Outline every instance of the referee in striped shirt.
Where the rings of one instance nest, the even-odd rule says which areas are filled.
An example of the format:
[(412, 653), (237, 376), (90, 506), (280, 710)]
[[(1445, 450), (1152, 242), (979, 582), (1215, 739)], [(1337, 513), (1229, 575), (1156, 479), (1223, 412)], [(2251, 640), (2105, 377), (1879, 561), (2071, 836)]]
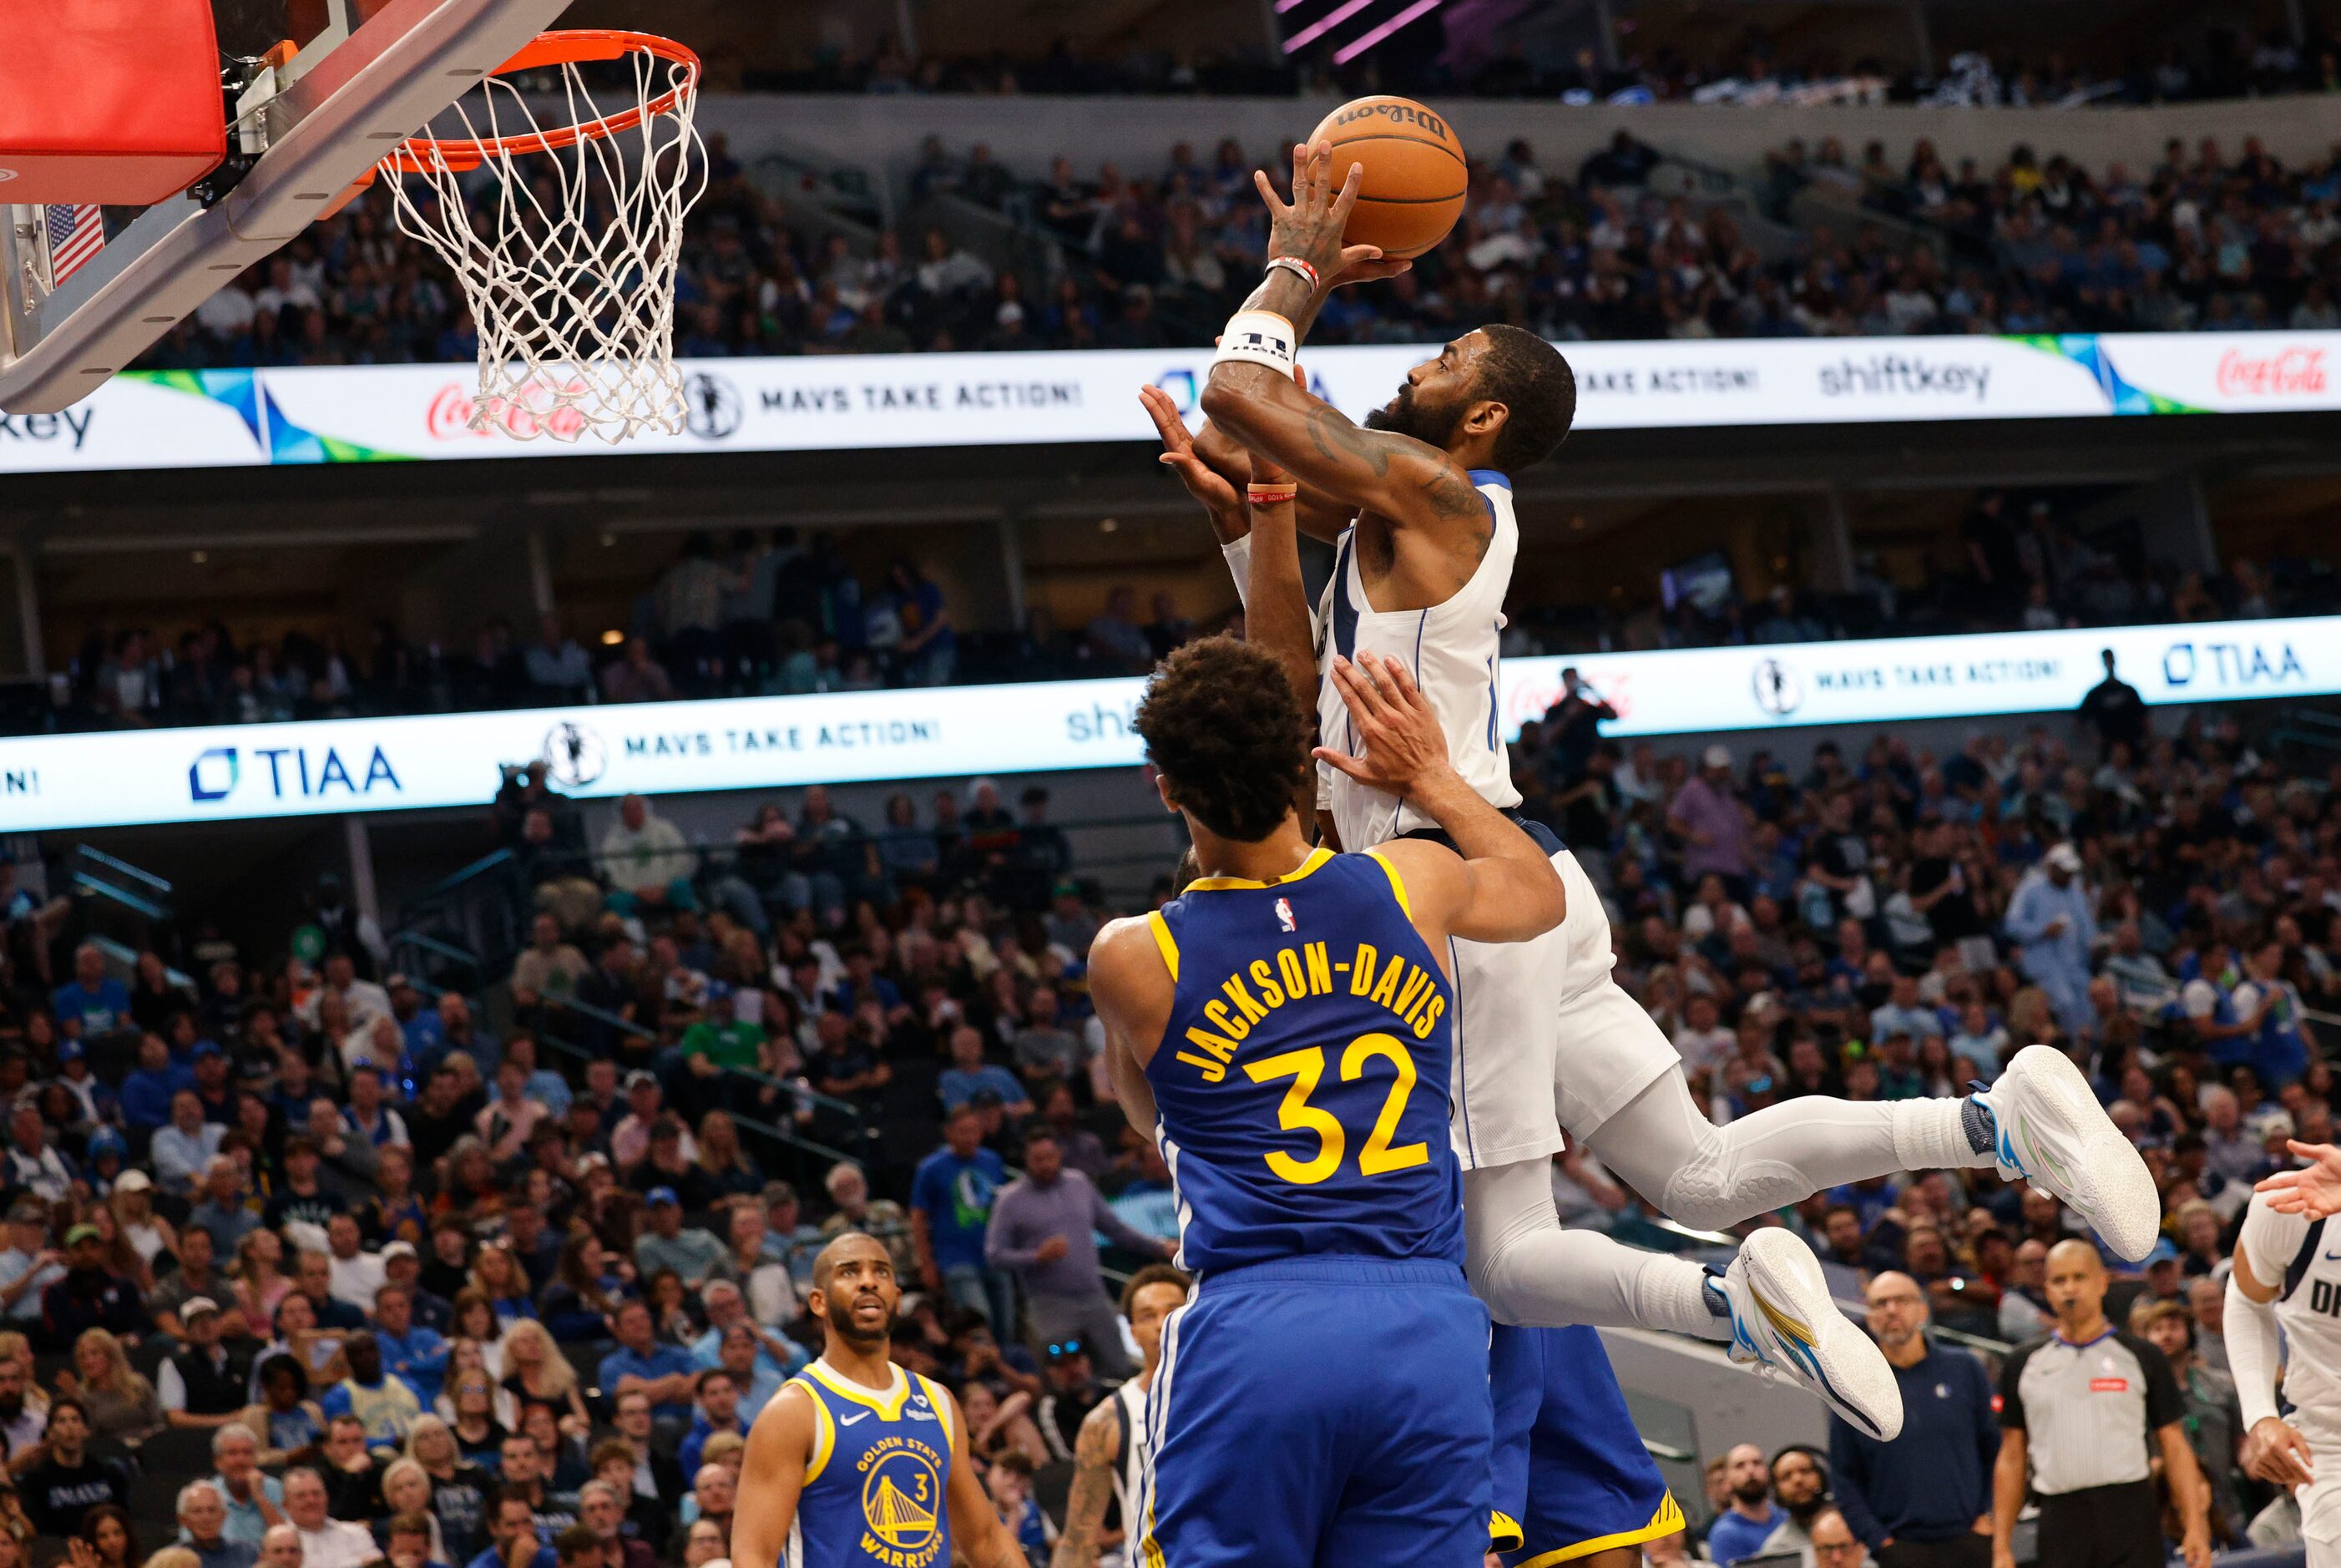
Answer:
[(2152, 1343), (2113, 1328), (2102, 1311), (2107, 1279), (2097, 1251), (2086, 1242), (2067, 1239), (2050, 1250), (2047, 1264), (2047, 1293), (2057, 1327), (2013, 1354), (2002, 1370), (2001, 1448), (1994, 1469), (1993, 1568), (2015, 1568), (2010, 1539), (2026, 1495), (2027, 1476), (2040, 1503), (2037, 1562), (2045, 1568), (2163, 1568), (2166, 1558), (2151, 1461), (2157, 1453), (2184, 1525), (2182, 1550), (2188, 1568), (2206, 1568), (2211, 1559), (2207, 1487), (2187, 1440), (2181, 1395), (2166, 1358)]

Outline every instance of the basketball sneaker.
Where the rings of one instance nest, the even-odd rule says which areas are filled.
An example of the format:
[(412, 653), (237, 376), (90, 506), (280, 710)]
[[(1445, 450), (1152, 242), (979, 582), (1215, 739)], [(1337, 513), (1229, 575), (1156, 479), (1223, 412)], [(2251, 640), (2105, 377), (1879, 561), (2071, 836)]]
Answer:
[(2107, 1117), (2081, 1072), (2064, 1054), (2046, 1044), (2032, 1044), (2018, 1052), (1997, 1083), (1974, 1094), (1994, 1120), (1996, 1166), (2003, 1179), (2026, 1179), (2047, 1190), (2072, 1208), (2120, 1255), (2135, 1263), (2145, 1258), (2158, 1236), (2161, 1208), (2155, 1183), (2137, 1151)]
[(1749, 1234), (1719, 1282), (1732, 1326), (1730, 1359), (1779, 1380), (1804, 1385), (1857, 1429), (1881, 1441), (1892, 1441), (1903, 1427), (1904, 1411), (1898, 1385), (1881, 1351), (1859, 1326), (1841, 1313), (1831, 1298), (1819, 1263), (1807, 1244), (1790, 1231), (1774, 1226)]

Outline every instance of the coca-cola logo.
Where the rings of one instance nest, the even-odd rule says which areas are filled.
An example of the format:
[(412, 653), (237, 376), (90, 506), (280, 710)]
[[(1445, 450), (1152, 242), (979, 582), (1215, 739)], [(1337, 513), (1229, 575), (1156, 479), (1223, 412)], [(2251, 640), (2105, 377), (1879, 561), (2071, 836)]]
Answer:
[(2216, 387), (2221, 394), (2265, 396), (2322, 394), (2327, 389), (2322, 348), (2289, 347), (2272, 355), (2257, 355), (2230, 348), (2222, 355), (2216, 368)]
[(426, 429), (432, 439), (447, 441), (485, 436), (496, 431), (519, 440), (543, 434), (572, 441), (584, 431), (585, 418), (568, 399), (591, 391), (585, 382), (573, 378), (562, 385), (536, 377), (518, 385), (511, 394), (498, 394), (488, 399), (483, 418), (482, 404), (458, 384), (448, 384), (434, 394), (426, 413)]

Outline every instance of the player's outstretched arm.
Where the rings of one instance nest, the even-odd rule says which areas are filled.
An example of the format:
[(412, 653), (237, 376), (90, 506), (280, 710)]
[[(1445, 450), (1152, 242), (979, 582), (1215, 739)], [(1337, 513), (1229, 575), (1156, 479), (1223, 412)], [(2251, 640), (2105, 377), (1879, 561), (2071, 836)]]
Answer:
[(1292, 381), (1300, 342), (1327, 291), (1322, 279), (1349, 281), (1365, 268), (1391, 268), (1372, 246), (1343, 246), (1342, 235), (1362, 174), (1353, 163), (1337, 189), (1331, 175), (1331, 148), (1295, 147), (1293, 201), (1280, 202), (1261, 175), (1258, 182), (1272, 217), (1268, 258), (1297, 261), (1320, 281), (1314, 284), (1294, 268), (1274, 267), (1230, 323), (1200, 397), (1201, 409), (1213, 425), (1294, 474), (1306, 487), (1341, 506), (1368, 508), (1399, 525), (1430, 525), (1451, 516), (1477, 520), (1485, 510), (1464, 469), (1443, 451), (1409, 436), (1363, 429)]
[[(1140, 396), (1165, 447), (1157, 460), (1178, 474), (1188, 491), (1204, 509), (1221, 549), (1227, 551), (1240, 596), (1246, 591), (1245, 573), (1232, 547), (1240, 545), (1250, 534), (1250, 519), (1241, 494), (1253, 476), (1250, 451), (1207, 420), (1190, 435), (1174, 400), (1161, 386), (1151, 385), (1141, 389)], [(1302, 487), (1294, 501), (1299, 532), (1330, 544), (1336, 542), (1354, 519), (1355, 510)]]
[(1566, 915), (1565, 891), (1548, 856), (1522, 829), (1477, 794), (1453, 768), (1438, 719), (1404, 665), (1366, 651), (1354, 663), (1337, 657), (1330, 671), (1364, 746), (1358, 757), (1320, 746), (1316, 757), (1367, 785), (1398, 795), (1432, 817), (1454, 842), (1455, 852), (1425, 841), (1394, 840), (1374, 850), (1398, 868), (1408, 887), (1412, 917), (1426, 934), (1491, 942), (1525, 941), (1557, 926)]
[(2266, 1195), (2268, 1206), (2279, 1213), (2299, 1214), (2315, 1221), (2341, 1213), (2341, 1149), (2330, 1144), (2315, 1144), (2288, 1140), (2288, 1149), (2295, 1156), (2311, 1162), (2306, 1166), (2276, 1173), (2257, 1183), (2255, 1191)]
[(2283, 1349), (2274, 1310), (2279, 1278), (2262, 1278), (2277, 1271), (2265, 1260), (2287, 1258), (2297, 1252), (2312, 1220), (2276, 1210), (2269, 1197), (2253, 1198), (2236, 1243), (2225, 1297), (2225, 1338), (2245, 1436), (2240, 1462), (2246, 1473), (2275, 1485), (2307, 1484), (2313, 1478), (2313, 1455), (2302, 1434), (2279, 1416), (2276, 1397)]
[(771, 1400), (752, 1426), (742, 1461), (732, 1544), (732, 1559), (742, 1565), (781, 1563), (794, 1521), (815, 1437), (816, 1421), (810, 1393), (786, 1384)]
[[(1255, 478), (1248, 491), (1253, 524), (1247, 564), (1246, 638), (1274, 656), (1302, 712), (1314, 717), (1319, 704), (1318, 627), (1309, 606), (1300, 558), (1293, 481), (1285, 471), (1264, 459), (1254, 464)], [(1311, 766), (1297, 784), (1295, 807), (1303, 824), (1313, 818), (1318, 800), (1319, 770)]]

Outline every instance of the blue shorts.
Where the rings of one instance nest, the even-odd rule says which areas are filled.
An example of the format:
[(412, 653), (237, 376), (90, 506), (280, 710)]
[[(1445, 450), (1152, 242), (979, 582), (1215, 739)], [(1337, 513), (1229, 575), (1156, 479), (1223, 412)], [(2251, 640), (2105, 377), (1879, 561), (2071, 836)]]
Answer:
[(1589, 1327), (1526, 1328), (1498, 1325), (1492, 1332), (1489, 1363), (1496, 1423), (1494, 1466), (1496, 1522), (1490, 1537), (1511, 1568), (1541, 1568), (1666, 1536), (1685, 1528), (1685, 1517), (1644, 1448), (1597, 1333)]
[(1489, 1540), (1490, 1409), (1486, 1375), (1488, 1318), (1455, 1264), (1315, 1254), (1209, 1275), (1165, 1323), (1161, 1361), (1148, 1393), (1147, 1418), (1151, 1440), (1143, 1568), (1341, 1568), (1404, 1563), (1405, 1568), (1481, 1568)]

